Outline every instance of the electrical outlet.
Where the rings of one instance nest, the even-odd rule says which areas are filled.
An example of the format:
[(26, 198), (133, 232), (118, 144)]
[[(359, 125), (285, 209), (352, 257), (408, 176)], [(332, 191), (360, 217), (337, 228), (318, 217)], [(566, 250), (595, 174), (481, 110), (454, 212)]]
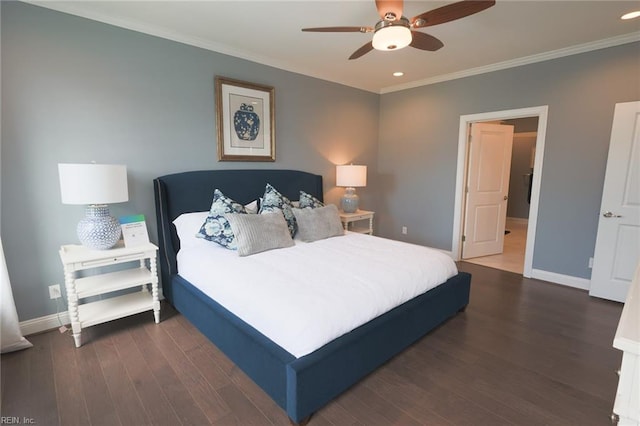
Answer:
[(59, 284), (57, 284), (49, 286), (50, 299), (57, 299), (61, 297), (61, 289)]
[(403, 235), (406, 235), (408, 230), (407, 231), (407, 227), (406, 226), (402, 226), (402, 227), (401, 231)]
[(593, 268), (593, 257), (590, 257), (588, 262), (588, 266), (589, 268)]

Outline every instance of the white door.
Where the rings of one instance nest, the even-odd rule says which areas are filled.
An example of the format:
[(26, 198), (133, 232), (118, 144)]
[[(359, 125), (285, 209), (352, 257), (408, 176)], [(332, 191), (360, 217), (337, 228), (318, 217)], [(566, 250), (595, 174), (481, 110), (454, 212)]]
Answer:
[(640, 255), (640, 101), (616, 104), (614, 116), (599, 219), (590, 290), (590, 295), (617, 301), (624, 301)]
[(468, 173), (467, 178), (465, 215), (462, 256), (463, 259), (502, 253), (503, 249), (506, 217), (513, 138), (513, 126), (484, 123), (472, 123), (470, 132)]

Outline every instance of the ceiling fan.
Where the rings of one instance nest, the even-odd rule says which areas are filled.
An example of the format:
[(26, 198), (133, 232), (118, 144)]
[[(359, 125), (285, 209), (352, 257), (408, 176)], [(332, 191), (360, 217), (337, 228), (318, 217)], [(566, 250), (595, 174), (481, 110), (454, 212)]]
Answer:
[(464, 0), (425, 12), (410, 19), (403, 16), (403, 0), (375, 0), (376, 6), (381, 19), (372, 27), (329, 27), (303, 28), (302, 31), (311, 32), (349, 32), (374, 33), (372, 40), (355, 51), (348, 59), (357, 59), (372, 50), (397, 50), (408, 46), (427, 51), (435, 51), (443, 47), (443, 43), (438, 39), (432, 36), (415, 30), (420, 28), (437, 25), (459, 19), (482, 11), (494, 5), (496, 0)]

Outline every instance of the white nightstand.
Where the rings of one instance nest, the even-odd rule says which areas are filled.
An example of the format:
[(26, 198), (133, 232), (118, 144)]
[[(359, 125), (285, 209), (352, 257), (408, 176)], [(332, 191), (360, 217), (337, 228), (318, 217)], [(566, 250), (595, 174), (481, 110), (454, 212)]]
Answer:
[[(81, 329), (87, 327), (153, 309), (156, 324), (160, 322), (160, 309), (156, 260), (158, 247), (150, 243), (131, 248), (125, 248), (120, 241), (115, 248), (107, 250), (93, 250), (80, 245), (65, 245), (60, 248), (59, 254), (64, 268), (65, 282), (69, 313), (76, 348), (81, 346)], [(129, 262), (137, 262), (137, 267), (104, 273), (98, 270), (96, 274), (83, 277), (76, 277), (76, 272)], [(82, 303), (81, 299), (113, 292), (138, 286), (141, 286), (141, 291), (102, 299), (97, 301)], [(147, 287), (151, 283), (151, 293)]]
[[(340, 218), (345, 230), (349, 230), (349, 231), (373, 235), (373, 222), (374, 212), (372, 211), (358, 210), (353, 213), (346, 213), (342, 211), (339, 212)], [(358, 222), (359, 221), (368, 221), (368, 226), (354, 226), (354, 222)]]
[(638, 266), (628, 292), (612, 345), (623, 352), (621, 367), (618, 373), (619, 377), (611, 421), (620, 426), (640, 426), (640, 325), (638, 321), (640, 314), (640, 266)]

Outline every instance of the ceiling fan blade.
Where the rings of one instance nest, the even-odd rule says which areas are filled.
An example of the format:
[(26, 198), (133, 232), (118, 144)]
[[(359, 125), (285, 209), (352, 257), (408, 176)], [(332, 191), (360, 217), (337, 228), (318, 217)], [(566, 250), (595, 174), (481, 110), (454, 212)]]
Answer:
[(349, 57), (349, 60), (356, 59), (373, 50), (373, 45), (371, 41), (369, 42), (358, 49)]
[(382, 20), (394, 21), (402, 17), (403, 7), (404, 0), (376, 0), (376, 7), (380, 16)]
[(443, 43), (437, 38), (427, 34), (421, 32), (415, 31), (411, 31), (412, 35), (412, 41), (409, 46), (419, 49), (429, 51), (435, 51), (443, 47)]
[(418, 15), (411, 19), (411, 28), (419, 28), (436, 25), (455, 20), (480, 12), (494, 5), (496, 0), (477, 1), (479, 0), (465, 0), (459, 2), (447, 5)]
[(372, 32), (375, 30), (371, 27), (318, 27), (316, 28), (303, 28), (302, 31), (309, 32), (359, 32), (363, 33)]

